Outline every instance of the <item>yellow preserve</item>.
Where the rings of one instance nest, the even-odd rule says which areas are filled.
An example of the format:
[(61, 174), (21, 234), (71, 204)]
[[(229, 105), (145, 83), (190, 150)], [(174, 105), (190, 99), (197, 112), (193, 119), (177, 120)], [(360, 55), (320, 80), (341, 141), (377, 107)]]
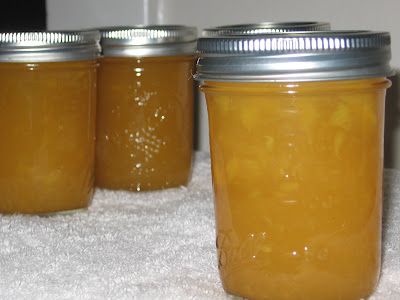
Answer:
[(208, 82), (202, 87), (206, 94), (210, 124), (210, 135), (213, 177), (216, 205), (218, 262), (225, 289), (234, 294), (252, 298), (281, 299), (340, 299), (356, 299), (366, 297), (371, 293), (377, 282), (380, 266), (383, 137), (384, 99), (388, 81), (382, 78), (368, 80), (303, 83), (226, 83)]
[(193, 84), (194, 54), (196, 39), (196, 28), (173, 25), (152, 25), (124, 28), (111, 28), (102, 30), (103, 56), (99, 62), (97, 128), (95, 185), (102, 188), (138, 191), (161, 189), (186, 185), (190, 177), (193, 142)]
[(348, 300), (365, 299), (371, 295), (378, 282), (381, 260), (382, 181), (383, 163), (383, 136), (385, 93), (390, 84), (386, 77), (391, 71), (388, 62), (390, 55), (390, 41), (388, 33), (356, 32), (319, 32), (291, 34), (211, 38), (200, 39), (199, 46), (198, 78), (203, 79), (202, 89), (206, 96), (209, 122), (213, 185), (215, 197), (216, 235), (219, 270), (224, 289), (229, 293), (250, 299), (299, 300), (317, 299)]
[(138, 58), (122, 57), (118, 58), (110, 57), (103, 57), (100, 61), (98, 86), (97, 147), (96, 184), (100, 187), (115, 189), (124, 189), (138, 191), (172, 187), (187, 184), (191, 168), (193, 140), (193, 82), (190, 78), (194, 63), (194, 56), (172, 56), (170, 57), (152, 57)]
[[(12, 62), (0, 61), (0, 137), (2, 144), (0, 151), (0, 213), (18, 213), (39, 214), (73, 210), (88, 207), (93, 192), (94, 172), (96, 92), (96, 46), (82, 57), (82, 49), (77, 55), (71, 47), (75, 45), (54, 45), (51, 36), (58, 36), (68, 38), (96, 39), (99, 33), (88, 33), (86, 37), (79, 33), (64, 33), (43, 33), (40, 37), (34, 33), (27, 33), (20, 38), (29, 41), (31, 46), (37, 42), (38, 48), (28, 49), (30, 62), (20, 62), (28, 58), (8, 54)], [(48, 47), (44, 56), (40, 56), (42, 44)], [(3, 58), (2, 50), (8, 46), (0, 43), (0, 60)], [(57, 47), (57, 53), (48, 52), (51, 47)]]

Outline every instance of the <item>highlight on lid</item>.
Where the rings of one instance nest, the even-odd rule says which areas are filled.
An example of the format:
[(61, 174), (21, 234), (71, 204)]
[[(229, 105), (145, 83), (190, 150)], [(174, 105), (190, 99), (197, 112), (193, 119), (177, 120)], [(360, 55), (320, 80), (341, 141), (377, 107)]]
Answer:
[(101, 41), (104, 55), (107, 56), (163, 56), (178, 55), (193, 54), (196, 48), (197, 34), (197, 28), (180, 25), (142, 25), (140, 26), (101, 28)]
[(335, 80), (367, 77), (386, 76), (392, 75), (393, 71), (389, 64), (391, 56), (390, 39), (390, 34), (386, 32), (354, 31), (328, 31), (324, 32), (307, 32), (276, 34), (233, 36), (224, 36), (199, 39), (197, 48), (199, 57), (197, 68), (196, 79), (225, 80), (266, 81), (282, 81)]
[(330, 24), (325, 22), (263, 22), (261, 23), (243, 24), (227, 25), (207, 28), (202, 31), (202, 37), (208, 37), (228, 35), (252, 35), (270, 33), (283, 33), (288, 32), (311, 31), (325, 31), (330, 30)]
[(0, 33), (0, 62), (22, 62), (26, 61), (35, 62), (52, 62), (61, 61), (88, 60), (97, 58), (100, 51), (100, 33), (95, 29), (90, 31), (60, 31), (4, 32)]

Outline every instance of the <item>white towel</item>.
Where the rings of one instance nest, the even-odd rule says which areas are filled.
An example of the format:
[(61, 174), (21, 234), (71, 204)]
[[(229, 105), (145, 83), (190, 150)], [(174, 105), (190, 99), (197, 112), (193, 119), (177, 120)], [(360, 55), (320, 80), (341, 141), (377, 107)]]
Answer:
[[(197, 154), (192, 181), (188, 188), (173, 189), (157, 192), (135, 193), (100, 190), (96, 192), (92, 206), (86, 211), (68, 215), (59, 215), (51, 217), (23, 216), (0, 216), (0, 299), (189, 299), (225, 299), (229, 298), (223, 291), (219, 278), (216, 261), (214, 218), (209, 157), (205, 154)], [(400, 171), (386, 170), (385, 175), (385, 193), (384, 256), (382, 274), (378, 288), (372, 300), (400, 300)]]

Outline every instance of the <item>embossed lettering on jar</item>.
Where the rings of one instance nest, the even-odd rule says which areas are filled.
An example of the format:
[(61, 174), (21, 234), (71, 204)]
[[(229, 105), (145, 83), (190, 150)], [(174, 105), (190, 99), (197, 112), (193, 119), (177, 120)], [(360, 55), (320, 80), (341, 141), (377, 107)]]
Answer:
[(93, 192), (94, 175), (96, 90), (96, 60), (99, 50), (99, 32), (30, 32), (0, 33), (0, 138), (2, 142), (0, 149), (0, 213), (49, 213), (87, 208)]
[[(197, 77), (203, 81), (202, 88), (206, 95), (209, 117), (211, 154), (217, 230), (218, 265), (224, 288), (228, 293), (252, 299), (362, 299), (371, 295), (377, 283), (380, 269), (382, 184), (383, 128), (385, 91), (391, 83), (384, 77), (390, 75), (390, 34), (369, 32), (321, 32), (292, 34), (211, 38), (200, 39), (198, 47), (200, 56)], [(256, 44), (266, 46), (251, 49)]]
[(180, 26), (146, 26), (144, 27), (122, 28), (103, 30), (102, 34), (103, 56), (100, 60), (98, 87), (98, 102), (96, 160), (96, 183), (99, 187), (113, 189), (123, 189), (137, 191), (174, 187), (187, 184), (191, 169), (193, 136), (193, 82), (191, 76), (194, 64), (194, 54), (196, 34), (196, 29)]

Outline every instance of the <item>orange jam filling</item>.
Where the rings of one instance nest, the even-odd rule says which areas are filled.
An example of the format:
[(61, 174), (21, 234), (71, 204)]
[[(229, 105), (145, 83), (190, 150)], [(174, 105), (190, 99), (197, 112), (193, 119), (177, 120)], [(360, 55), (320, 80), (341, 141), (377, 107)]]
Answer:
[(105, 57), (100, 60), (98, 87), (97, 144), (96, 165), (96, 185), (103, 188), (132, 190), (137, 191), (172, 187), (187, 184), (191, 168), (192, 155), (193, 115), (193, 83), (191, 74), (194, 62), (193, 56), (159, 57), (135, 58), (128, 57), (114, 58)]
[(96, 75), (96, 62), (83, 61), (81, 62), (18, 63), (0, 63), (0, 137), (1, 141), (0, 154), (0, 213), (46, 213), (87, 207), (92, 195), (94, 174), (94, 154)]
[(212, 168), (217, 228), (217, 241), (219, 269), (225, 290), (233, 294), (254, 299), (358, 299), (368, 297), (376, 286), (380, 271), (383, 137), (383, 125), (385, 89), (390, 85), (386, 79), (377, 79), (328, 82), (282, 83), (234, 83), (206, 82), (202, 87), (206, 95), (209, 115)]

